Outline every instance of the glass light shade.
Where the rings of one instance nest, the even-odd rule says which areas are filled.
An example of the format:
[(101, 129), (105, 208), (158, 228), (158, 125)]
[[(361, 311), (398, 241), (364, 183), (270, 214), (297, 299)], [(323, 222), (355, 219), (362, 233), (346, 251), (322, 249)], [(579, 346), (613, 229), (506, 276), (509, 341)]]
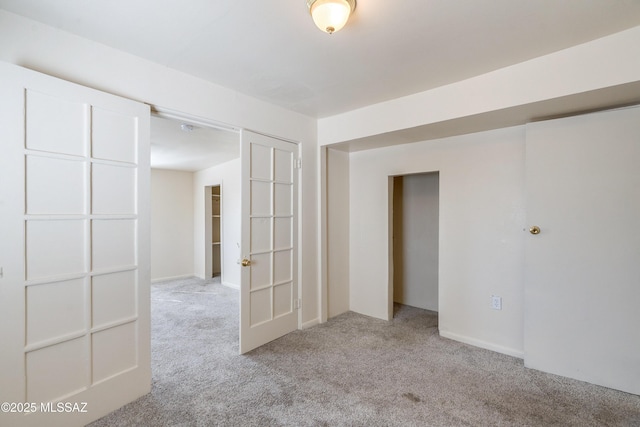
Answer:
[(317, 0), (310, 4), (309, 8), (314, 22), (319, 29), (330, 34), (343, 28), (347, 22), (352, 11), (351, 3), (355, 3), (354, 1), (340, 0)]

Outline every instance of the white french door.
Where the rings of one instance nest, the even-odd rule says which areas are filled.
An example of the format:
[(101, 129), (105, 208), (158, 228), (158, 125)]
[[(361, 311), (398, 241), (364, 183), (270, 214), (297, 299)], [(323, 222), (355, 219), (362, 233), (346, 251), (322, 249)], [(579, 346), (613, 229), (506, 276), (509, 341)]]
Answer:
[(526, 245), (525, 278), (525, 366), (640, 395), (640, 229), (637, 222), (640, 217), (640, 108), (636, 107), (536, 123), (527, 125), (526, 156), (527, 216), (531, 227), (538, 226), (540, 233), (528, 235)]
[[(150, 391), (149, 235), (149, 109), (146, 105), (117, 97), (5, 63), (0, 63), (0, 138), (2, 151), (0, 159), (0, 402), (15, 402), (14, 412), (0, 412), (0, 425), (80, 426), (98, 418)], [(79, 405), (58, 407), (57, 403)]]
[(245, 353), (298, 328), (297, 230), (298, 182), (298, 171), (295, 165), (298, 159), (298, 145), (248, 131), (241, 132), (242, 190), (242, 242), (241, 249), (242, 257), (240, 319), (240, 353)]

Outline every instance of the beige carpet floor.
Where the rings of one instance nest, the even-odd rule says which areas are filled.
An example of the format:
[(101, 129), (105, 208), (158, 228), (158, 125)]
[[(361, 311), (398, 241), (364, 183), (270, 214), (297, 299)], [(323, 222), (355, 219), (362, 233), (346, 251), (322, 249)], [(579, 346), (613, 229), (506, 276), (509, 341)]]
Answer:
[(640, 426), (640, 397), (524, 368), (522, 360), (441, 338), (437, 331), (436, 313), (405, 306), (397, 306), (394, 321), (387, 322), (352, 313), (346, 313), (310, 329), (294, 332), (243, 356), (238, 355), (238, 292), (211, 281), (189, 279), (152, 285), (152, 359), (153, 381), (151, 393), (95, 422), (91, 426), (502, 426)]

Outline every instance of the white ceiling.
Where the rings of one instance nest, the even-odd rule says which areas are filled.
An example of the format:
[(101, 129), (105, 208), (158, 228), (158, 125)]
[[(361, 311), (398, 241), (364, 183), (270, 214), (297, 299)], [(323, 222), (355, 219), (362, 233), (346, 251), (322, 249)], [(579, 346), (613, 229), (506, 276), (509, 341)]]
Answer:
[[(322, 118), (451, 83), (640, 25), (640, 0), (359, 0), (354, 15), (342, 31), (330, 36), (318, 30), (311, 20), (304, 0), (0, 0), (0, 8), (75, 34), (309, 116)], [(229, 160), (238, 152), (238, 134), (201, 128), (189, 134), (179, 131), (180, 122), (155, 118), (152, 122), (152, 167), (193, 171)], [(220, 151), (214, 154), (216, 143)]]
[(0, 0), (1, 8), (93, 40), (313, 117), (324, 117), (457, 81), (640, 25), (640, 0), (359, 0), (356, 11), (344, 30), (332, 35), (321, 33), (312, 22), (304, 0)]
[[(151, 119), (150, 137), (151, 141), (151, 164), (152, 168), (188, 171), (197, 171), (224, 163), (239, 157), (240, 153), (239, 134), (234, 132), (209, 127), (157, 116), (153, 115)], [(182, 124), (191, 125), (192, 131), (182, 130)]]

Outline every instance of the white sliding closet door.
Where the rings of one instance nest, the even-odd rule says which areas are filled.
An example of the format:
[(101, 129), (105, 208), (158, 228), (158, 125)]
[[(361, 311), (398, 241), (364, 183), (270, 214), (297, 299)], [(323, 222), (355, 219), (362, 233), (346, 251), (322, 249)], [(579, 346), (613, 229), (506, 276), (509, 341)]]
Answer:
[(150, 391), (149, 235), (149, 110), (147, 106), (5, 63), (0, 63), (0, 139), (2, 146), (0, 173), (0, 402), (29, 403), (29, 408), (15, 406), (17, 413), (0, 412), (0, 425), (82, 426)]
[(525, 282), (525, 366), (640, 395), (640, 229), (637, 222), (640, 217), (640, 108), (636, 107), (535, 123), (527, 125), (526, 157), (527, 213), (530, 226), (539, 226), (540, 233), (528, 235), (526, 245)]

